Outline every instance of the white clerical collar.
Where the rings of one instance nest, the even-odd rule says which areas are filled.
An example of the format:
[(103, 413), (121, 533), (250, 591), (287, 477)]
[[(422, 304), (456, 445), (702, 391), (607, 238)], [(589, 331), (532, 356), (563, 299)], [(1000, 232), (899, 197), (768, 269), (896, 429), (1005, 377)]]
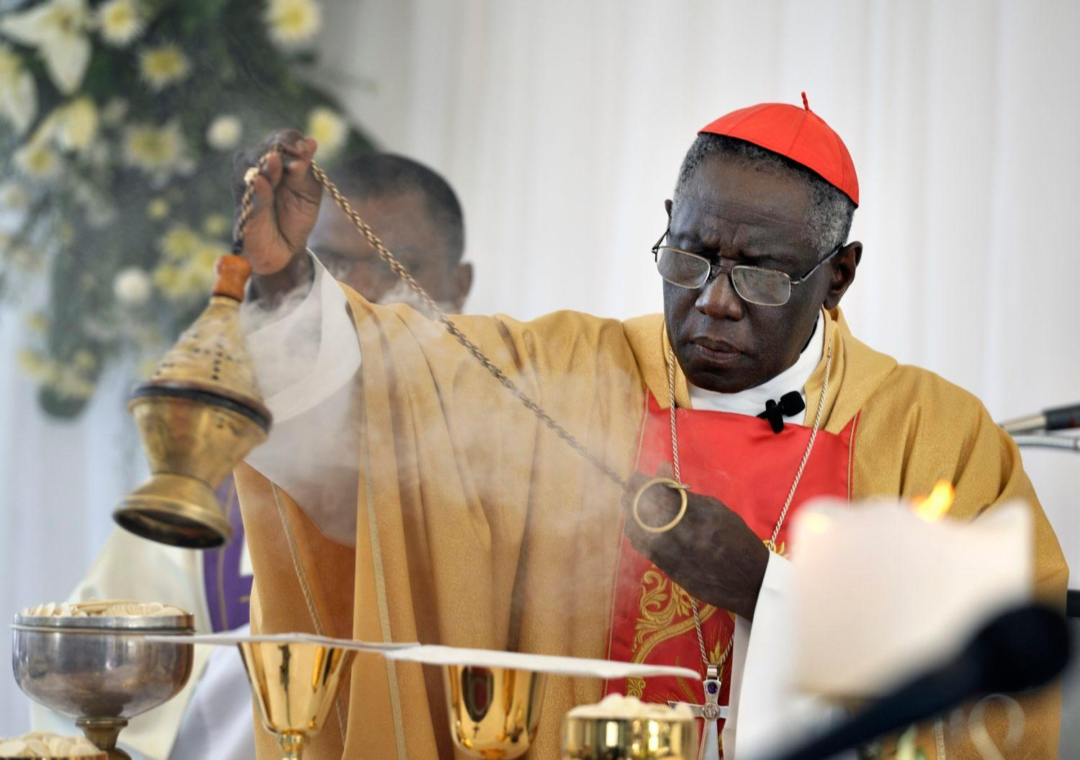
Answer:
[[(789, 368), (761, 385), (736, 393), (723, 393), (711, 391), (689, 385), (689, 394), (692, 408), (696, 410), (717, 411), (755, 416), (764, 411), (768, 400), (778, 400), (785, 394), (795, 390), (799, 391), (805, 403), (805, 386), (823, 356), (825, 327), (820, 312), (812, 338), (795, 363)], [(798, 424), (804, 424), (806, 410), (784, 421)]]

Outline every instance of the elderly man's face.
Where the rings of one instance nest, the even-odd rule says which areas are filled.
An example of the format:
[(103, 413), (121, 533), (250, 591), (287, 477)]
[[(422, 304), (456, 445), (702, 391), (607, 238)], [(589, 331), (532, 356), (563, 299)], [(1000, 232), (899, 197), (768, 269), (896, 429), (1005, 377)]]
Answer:
[[(460, 312), (470, 289), (472, 280), (471, 264), (451, 262), (447, 254), (445, 236), (440, 226), (432, 217), (423, 194), (417, 191), (364, 199), (349, 199), (352, 206), (433, 299), (449, 311)], [(399, 280), (343, 212), (328, 198), (324, 198), (318, 220), (310, 238), (310, 247), (335, 278), (351, 287), (370, 301), (378, 303), (415, 302), (413, 294)]]
[[(818, 270), (806, 283), (793, 287), (790, 300), (784, 306), (762, 306), (744, 302), (735, 291), (725, 271), (695, 291), (664, 282), (665, 313), (669, 334), (680, 365), (692, 385), (729, 394), (760, 385), (793, 365), (809, 339), (821, 307), (834, 308), (853, 279), (862, 245), (853, 242)], [(673, 205), (669, 202), (670, 234), (666, 245), (706, 256), (725, 265), (743, 264), (780, 270), (798, 279), (819, 261), (819, 252), (810, 245), (806, 223), (812, 200), (809, 186), (797, 177), (775, 176), (725, 156), (713, 156), (700, 165)]]

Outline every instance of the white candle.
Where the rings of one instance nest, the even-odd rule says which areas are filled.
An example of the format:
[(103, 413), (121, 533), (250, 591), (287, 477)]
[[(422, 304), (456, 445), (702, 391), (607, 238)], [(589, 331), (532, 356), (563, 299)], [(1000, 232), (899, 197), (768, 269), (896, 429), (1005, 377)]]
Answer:
[(796, 642), (796, 683), (803, 691), (833, 697), (870, 697), (878, 694), (945, 658), (962, 646), (977, 628), (1004, 607), (1030, 600), (1033, 586), (1033, 530), (1029, 508), (1019, 502), (1003, 506), (971, 523), (946, 518), (933, 522), (917, 517), (910, 504), (882, 501), (856, 505), (835, 501), (820, 501), (803, 509), (793, 527), (794, 635)]

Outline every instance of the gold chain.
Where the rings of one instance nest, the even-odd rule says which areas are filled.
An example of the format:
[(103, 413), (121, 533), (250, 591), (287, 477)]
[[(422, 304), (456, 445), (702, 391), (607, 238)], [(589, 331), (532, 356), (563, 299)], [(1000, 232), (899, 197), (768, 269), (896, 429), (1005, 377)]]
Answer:
[[(383, 244), (322, 169), (313, 160), (311, 167), (313, 175), (357, 229), (393, 271), (417, 296), (452, 336), (494, 377), (545, 425), (588, 461), (601, 471), (606, 477), (625, 491), (633, 490), (631, 484), (596, 456), (543, 409), (494, 363), (461, 331), (400, 262)], [(260, 158), (256, 166), (248, 170), (245, 180), (247, 185), (241, 200), (233, 252), (241, 256), (245, 230), (254, 209), (254, 176), (265, 170), (267, 162), (275, 152), (280, 152), (280, 147), (275, 147)]]
[[(820, 426), (827, 394), (831, 367), (832, 349), (831, 344), (827, 351), (822, 388), (810, 438), (784, 505), (778, 519), (771, 537), (767, 544), (770, 551), (775, 551), (777, 538), (791, 506), (798, 486), (813, 449)], [(673, 467), (676, 481), (681, 482), (676, 419), (675, 380), (675, 359), (673, 351), (669, 346), (667, 357), (669, 393), (669, 409)], [(704, 639), (697, 600), (688, 594), (692, 609), (696, 632), (703, 664), (708, 668), (712, 664), (709, 660)], [(718, 675), (722, 677), (724, 667), (733, 649), (734, 633), (730, 638), (725, 650), (716, 664)]]

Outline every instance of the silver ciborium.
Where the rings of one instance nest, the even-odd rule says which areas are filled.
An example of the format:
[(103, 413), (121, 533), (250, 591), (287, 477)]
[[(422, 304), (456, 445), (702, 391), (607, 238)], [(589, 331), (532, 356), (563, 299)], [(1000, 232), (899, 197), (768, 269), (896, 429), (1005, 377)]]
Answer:
[(51, 709), (72, 718), (88, 739), (107, 753), (109, 760), (130, 760), (130, 756), (115, 746), (119, 735), (130, 719), (168, 701), (185, 686), (192, 673), (194, 646), (147, 642), (147, 634), (184, 636), (193, 634), (194, 623), (191, 615), (130, 617), (44, 617), (16, 615), (13, 625), (13, 669), (16, 682), (30, 698)]

